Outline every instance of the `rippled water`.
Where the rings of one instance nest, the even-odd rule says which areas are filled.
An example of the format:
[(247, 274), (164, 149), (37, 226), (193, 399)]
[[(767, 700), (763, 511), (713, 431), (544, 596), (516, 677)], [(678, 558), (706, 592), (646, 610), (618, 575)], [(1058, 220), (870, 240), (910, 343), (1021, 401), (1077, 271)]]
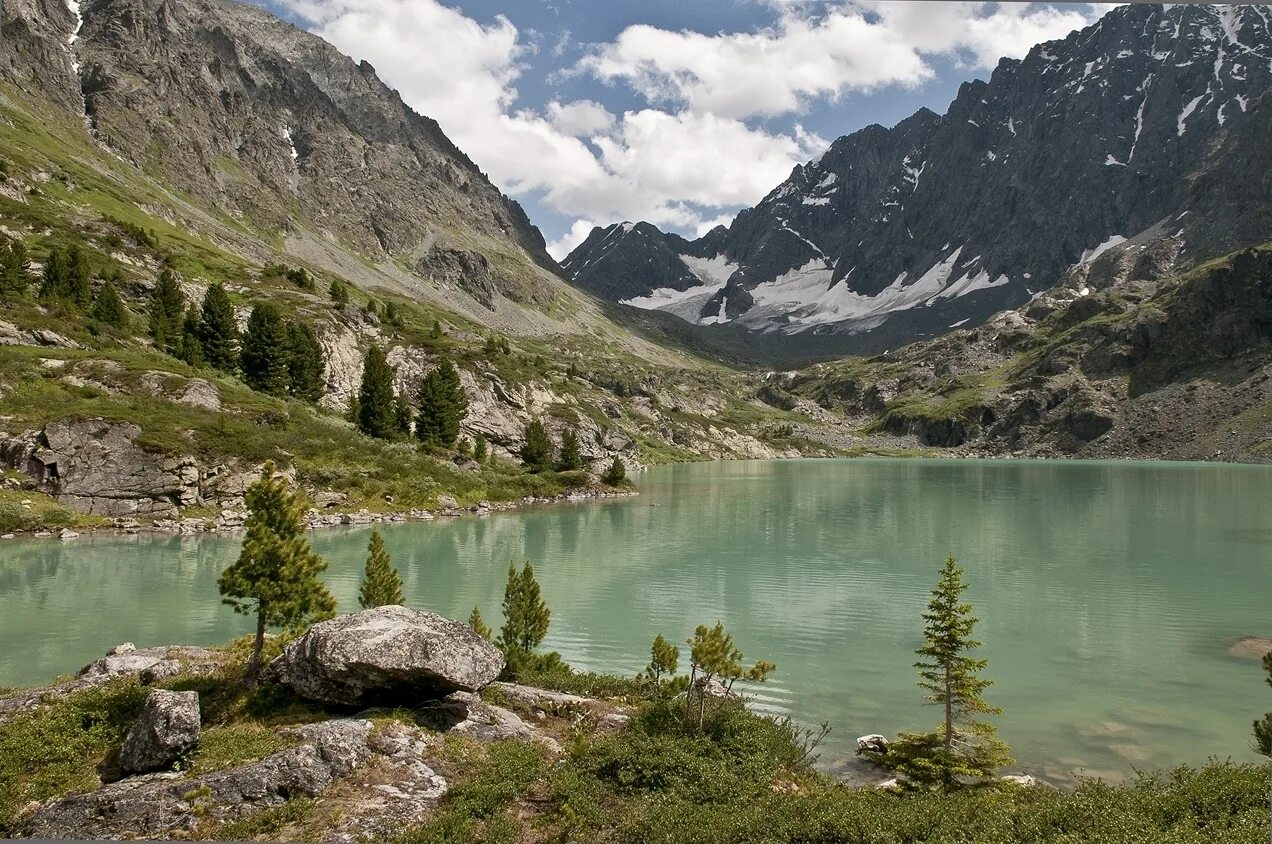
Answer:
[[(856, 734), (932, 727), (939, 714), (921, 704), (912, 666), (921, 628), (920, 615), (944, 555), (953, 551), (966, 567), (994, 684), (988, 698), (1006, 710), (997, 722), (1024, 768), (1058, 778), (1076, 770), (1111, 776), (1214, 756), (1253, 759), (1247, 739), (1251, 720), (1272, 707), (1257, 661), (1228, 655), (1228, 646), (1241, 635), (1272, 635), (1272, 469), (1213, 465), (930, 460), (845, 460), (699, 464), (659, 468), (639, 475), (640, 497), (385, 528), (386, 542), (405, 580), (408, 603), (464, 619), (475, 603), (496, 627), (504, 573), (510, 560), (533, 559), (554, 616), (547, 644), (577, 666), (627, 673), (638, 671), (657, 632), (681, 641), (697, 623), (724, 619), (748, 657), (770, 659), (780, 666), (772, 682), (758, 691), (761, 705), (812, 724), (827, 720), (835, 728), (822, 759), (830, 765), (847, 756)], [(85, 537), (69, 542), (11, 541), (0, 545), (0, 685), (30, 684), (77, 668), (115, 643), (212, 643), (248, 632), (250, 623), (219, 603), (214, 581), (239, 548), (233, 538)], [(354, 609), (368, 529), (314, 533), (315, 548), (332, 562), (327, 579), (343, 610)]]

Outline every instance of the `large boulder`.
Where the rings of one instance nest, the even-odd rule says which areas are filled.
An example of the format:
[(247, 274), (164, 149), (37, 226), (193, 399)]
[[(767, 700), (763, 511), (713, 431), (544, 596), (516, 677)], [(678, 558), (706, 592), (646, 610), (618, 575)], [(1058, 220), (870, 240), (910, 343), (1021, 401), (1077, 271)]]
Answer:
[(331, 704), (355, 706), (374, 704), (400, 705), (423, 699), (434, 699), (456, 691), (477, 691), (495, 680), (505, 665), (504, 657), (496, 648), (465, 625), (430, 612), (386, 605), (315, 624), (298, 640), (290, 644), (270, 666), (270, 675), (303, 697)]
[(119, 757), (120, 770), (126, 775), (146, 773), (170, 768), (198, 744), (201, 722), (198, 693), (194, 691), (178, 692), (156, 689), (149, 693), (142, 714), (129, 730), (124, 740)]

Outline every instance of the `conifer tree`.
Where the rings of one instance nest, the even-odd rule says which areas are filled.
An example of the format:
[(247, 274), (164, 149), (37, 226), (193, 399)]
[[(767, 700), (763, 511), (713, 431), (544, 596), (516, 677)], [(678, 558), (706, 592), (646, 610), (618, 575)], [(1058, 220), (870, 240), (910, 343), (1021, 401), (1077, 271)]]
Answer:
[(183, 320), (181, 338), (177, 353), (178, 358), (193, 367), (202, 367), (204, 363), (203, 350), (199, 339), (200, 321), (198, 305), (191, 304)]
[(469, 621), (469, 625), (473, 632), (485, 640), (490, 641), (492, 637), (492, 630), (485, 624), (478, 607), (474, 606)]
[(750, 667), (743, 666), (743, 654), (735, 645), (731, 634), (726, 632), (722, 623), (718, 620), (713, 627), (697, 626), (694, 635), (685, 642), (690, 647), (691, 667), (689, 693), (686, 697), (686, 713), (690, 711), (695, 694), (698, 704), (697, 726), (701, 729), (705, 721), (707, 698), (712, 696), (707, 689), (714, 680), (723, 683), (729, 692), (738, 680), (763, 683), (778, 666), (760, 659)]
[(541, 597), (541, 591), (530, 562), (526, 561), (520, 573), (516, 569), (515, 564), (510, 564), (502, 607), (505, 620), (500, 632), (499, 645), (505, 650), (528, 654), (544, 640), (549, 626), (551, 612)]
[(156, 346), (172, 354), (177, 352), (181, 339), (181, 328), (184, 315), (184, 297), (174, 273), (166, 266), (161, 272), (152, 292), (149, 307), (150, 331)]
[(254, 307), (249, 317), (247, 328), (242, 340), (241, 365), (244, 379), (251, 388), (277, 397), (288, 394), (291, 383), (290, 363), (291, 353), (289, 330), (278, 308), (273, 302), (262, 302)]
[(404, 393), (400, 392), (395, 395), (394, 410), (397, 428), (397, 433), (409, 438), (411, 434), (413, 424), (415, 420), (415, 411), (411, 406)]
[(240, 338), (233, 306), (222, 283), (214, 283), (208, 287), (203, 299), (200, 311), (199, 337), (207, 364), (223, 372), (232, 373), (237, 370)]
[(565, 429), (562, 435), (562, 441), (556, 468), (560, 471), (570, 471), (580, 469), (583, 463), (579, 438), (575, 428), (571, 427)]
[(521, 451), (522, 460), (530, 472), (540, 472), (549, 469), (552, 464), (552, 443), (544, 425), (540, 420), (536, 419), (528, 423), (525, 429), (525, 442)]
[(439, 319), (434, 318), (430, 334), (430, 338), (434, 340), (440, 340), (444, 335), (443, 329)]
[(651, 646), (651, 659), (642, 676), (657, 684), (664, 678), (675, 674), (678, 664), (679, 648), (666, 640), (662, 634), (658, 634)]
[(348, 288), (340, 279), (334, 279), (331, 283), (329, 290), (329, 294), (334, 304), (341, 310), (348, 305), (350, 300)]
[(450, 447), (455, 441), (468, 408), (468, 399), (463, 389), (457, 369), (448, 358), (442, 357), (435, 368), (422, 379), (419, 391), (419, 410), (415, 422), (416, 436), (426, 443), (442, 447)]
[(602, 476), (601, 481), (610, 486), (616, 486), (622, 483), (626, 478), (625, 463), (616, 455)]
[(978, 619), (972, 615), (972, 606), (962, 600), (967, 584), (963, 578), (964, 572), (952, 554), (945, 561), (924, 617), (924, 643), (916, 652), (920, 658), (914, 665), (920, 671), (918, 685), (927, 692), (925, 701), (943, 708), (943, 722), (934, 732), (923, 734), (902, 734), (889, 748), (885, 758), (914, 785), (939, 788), (947, 794), (967, 778), (987, 780), (1011, 761), (1006, 744), (998, 739), (995, 728), (978, 717), (1002, 712), (986, 703), (982, 694), (993, 682), (979, 676), (989, 662), (968, 655), (982, 644), (972, 638)]
[(289, 392), (293, 397), (312, 403), (317, 402), (323, 393), (324, 385), (325, 355), (312, 329), (308, 324), (294, 320), (287, 325), (289, 356), (288, 362), (289, 384)]
[(107, 278), (95, 297), (91, 314), (94, 319), (117, 328), (126, 328), (128, 321), (128, 315), (113, 279)]
[(488, 456), (488, 444), (485, 436), (481, 433), (477, 433), (474, 438), (473, 455), (474, 460), (480, 463), (484, 463)]
[[(1253, 746), (1254, 750), (1262, 755), (1267, 756), (1272, 760), (1272, 712), (1268, 712), (1261, 720), (1254, 722), (1253, 727), (1254, 739)], [(1266, 675), (1265, 680), (1272, 687), (1272, 653), (1268, 653), (1263, 656), (1262, 663)]]
[(319, 578), (328, 565), (312, 549), (305, 534), (304, 505), (289, 489), (285, 479), (275, 477), (274, 466), (270, 463), (265, 466), (261, 477), (247, 488), (245, 499), (247, 510), (246, 535), (238, 560), (223, 572), (218, 582), (223, 601), (239, 613), (256, 616), (256, 633), (247, 677), (254, 682), (260, 667), (266, 628), (295, 628), (335, 614), (336, 602)]
[(383, 439), (392, 438), (399, 429), (393, 387), (393, 373), (382, 348), (372, 343), (366, 354), (358, 400), (358, 410), (357, 423), (360, 431), (367, 435)]
[(93, 294), (91, 279), (92, 273), (85, 254), (78, 245), (74, 245), (68, 250), (65, 266), (64, 297), (80, 308), (86, 308), (91, 305)]
[(49, 252), (44, 262), (41, 281), (38, 291), (38, 297), (46, 301), (61, 297), (65, 289), (66, 269), (63, 254), (59, 249), (54, 248)]
[(0, 248), (0, 299), (11, 300), (26, 293), (31, 280), (29, 271), (27, 250), (22, 240), (7, 240)]
[(391, 558), (384, 545), (383, 538), (378, 529), (373, 529), (369, 543), (364, 575), (359, 594), (359, 604), (363, 609), (389, 605), (404, 605), (403, 586), (399, 573), (391, 566)]

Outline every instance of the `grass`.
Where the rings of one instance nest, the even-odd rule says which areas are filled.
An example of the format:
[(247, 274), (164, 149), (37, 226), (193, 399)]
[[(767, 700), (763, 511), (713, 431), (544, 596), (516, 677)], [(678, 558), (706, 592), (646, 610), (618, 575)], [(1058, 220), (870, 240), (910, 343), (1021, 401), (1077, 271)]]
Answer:
[(0, 533), (17, 531), (56, 530), (63, 528), (89, 529), (105, 524), (106, 520), (97, 516), (79, 513), (70, 508), (57, 504), (53, 498), (41, 492), (22, 490), (0, 490)]

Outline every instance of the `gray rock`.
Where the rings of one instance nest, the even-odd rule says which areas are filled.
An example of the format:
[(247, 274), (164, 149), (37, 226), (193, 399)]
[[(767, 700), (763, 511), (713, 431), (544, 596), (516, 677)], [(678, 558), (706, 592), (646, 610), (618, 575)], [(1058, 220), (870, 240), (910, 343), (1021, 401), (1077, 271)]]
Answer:
[(120, 770), (126, 774), (137, 774), (168, 769), (194, 748), (199, 740), (201, 721), (198, 693), (194, 691), (177, 692), (155, 689), (149, 693), (142, 714), (129, 730), (124, 740), (119, 757)]
[(457, 691), (476, 691), (496, 679), (505, 663), (502, 653), (464, 624), (429, 612), (387, 605), (315, 624), (270, 665), (270, 675), (304, 697), (337, 705), (360, 705), (378, 703), (405, 705)]
[(857, 738), (856, 742), (857, 752), (862, 753), (867, 752), (883, 754), (887, 752), (889, 742), (885, 736), (878, 734), (869, 734)]

